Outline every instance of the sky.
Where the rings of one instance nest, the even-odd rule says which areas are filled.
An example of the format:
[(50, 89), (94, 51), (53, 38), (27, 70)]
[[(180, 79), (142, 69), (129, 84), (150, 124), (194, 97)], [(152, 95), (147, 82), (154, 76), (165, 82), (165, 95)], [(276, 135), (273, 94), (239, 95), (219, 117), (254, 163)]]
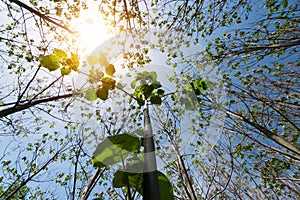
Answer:
[[(100, 52), (105, 51), (106, 47), (112, 48), (107, 52), (108, 59), (116, 66), (117, 71), (116, 76), (118, 76), (121, 82), (129, 85), (136, 73), (131, 70), (126, 70), (122, 69), (121, 65), (123, 61), (121, 54), (129, 46), (121, 47), (117, 47), (112, 44), (113, 38), (116, 39), (112, 33), (108, 33), (108, 30), (102, 20), (97, 20), (102, 17), (97, 14), (98, 6), (91, 6), (92, 9), (87, 12), (82, 14), (79, 18), (73, 20), (71, 27), (78, 32), (79, 43), (82, 48), (86, 48), (82, 57), (92, 55), (99, 56)], [(162, 53), (156, 49), (151, 49), (149, 52), (152, 62), (148, 65), (144, 67), (148, 70), (154, 70), (157, 72), (159, 81), (161, 82), (167, 92), (171, 92), (175, 90), (174, 84), (169, 81), (165, 76), (172, 74), (175, 70), (165, 64), (166, 57), (166, 53)], [(10, 143), (9, 148), (5, 149), (2, 148), (1, 151), (7, 151), (6, 158), (7, 159), (19, 156), (15, 151), (20, 146), (24, 145), (34, 138), (35, 139), (40, 139), (38, 134), (32, 137), (23, 139), (21, 141), (13, 137), (0, 137), (0, 146), (5, 148)], [(195, 139), (190, 134), (187, 127), (190, 123), (191, 119), (195, 117), (195, 115), (192, 111), (183, 116), (182, 125), (182, 129), (183, 141), (182, 150), (188, 152), (193, 150), (188, 148), (185, 144)], [(207, 139), (214, 145), (218, 140), (219, 135), (222, 130), (222, 119), (223, 115), (218, 116), (221, 118), (218, 122), (216, 117), (211, 120), (221, 126), (214, 126), (206, 128), (206, 133), (212, 137)], [(72, 74), (76, 87), (81, 88), (86, 86), (86, 76)], [(0, 79), (0, 87), (2, 92), (7, 93), (2, 89), (10, 84), (12, 80), (8, 78), (10, 76), (3, 70), (0, 75), (7, 77)], [(198, 45), (183, 49), (185, 56), (189, 56), (199, 49), (204, 48), (200, 45)], [(95, 118), (93, 118), (88, 120), (87, 126), (95, 125), (95, 129), (98, 129), (98, 124)], [(80, 113), (75, 106), (73, 111), (78, 122), (82, 122), (83, 118), (80, 117)], [(5, 13), (2, 6), (2, 12), (0, 12), (0, 20), (1, 24), (6, 23)], [(59, 127), (57, 131), (61, 131), (65, 135), (64, 124), (61, 122), (57, 122), (56, 127)], [(149, 41), (156, 41), (155, 37), (149, 32)], [(85, 147), (91, 152), (93, 152), (94, 144)], [(45, 127), (40, 132), (45, 131), (43, 132), (53, 131), (51, 128)], [(226, 97), (226, 93), (221, 92), (221, 101), (223, 101)], [(104, 110), (109, 106), (114, 107), (111, 105), (100, 104)], [(88, 66), (81, 70), (88, 72), (90, 66)], [(77, 102), (77, 106), (90, 106), (87, 104), (81, 104)], [(132, 77), (124, 77), (124, 74), (130, 73)], [(255, 13), (255, 16), (250, 16), (254, 19), (260, 16)], [(132, 42), (132, 39), (126, 37), (128, 43)], [(161, 168), (165, 164), (161, 162), (158, 167)], [(125, 87), (129, 91), (133, 90), (129, 87)], [(89, 102), (95, 106), (99, 106), (100, 105)], [(229, 27), (232, 28), (239, 28), (239, 26)], [(61, 167), (54, 164), (57, 168)], [(52, 118), (44, 117), (50, 120)], [(155, 130), (155, 121), (153, 124)], [(206, 74), (205, 70), (202, 74)], [(214, 79), (218, 79), (218, 77), (214, 77)], [(111, 101), (105, 104), (112, 103)], [(15, 99), (13, 96), (11, 100)], [(54, 104), (58, 106), (60, 104)], [(220, 92), (216, 90), (215, 92)], [(31, 122), (26, 123), (30, 124)]]

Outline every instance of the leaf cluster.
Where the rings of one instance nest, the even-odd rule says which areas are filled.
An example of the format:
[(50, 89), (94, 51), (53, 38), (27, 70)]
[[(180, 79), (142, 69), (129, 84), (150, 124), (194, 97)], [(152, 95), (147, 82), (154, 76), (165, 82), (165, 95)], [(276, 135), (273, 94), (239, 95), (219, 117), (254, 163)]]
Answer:
[[(93, 101), (99, 98), (102, 100), (108, 100), (109, 90), (114, 90), (116, 84), (116, 80), (112, 78), (116, 71), (114, 65), (108, 62), (108, 60), (105, 54), (100, 52), (99, 56), (89, 56), (87, 59), (89, 64), (92, 65), (91, 69), (89, 70), (88, 81), (92, 86), (86, 90), (86, 97), (89, 101)], [(106, 69), (102, 71), (94, 66), (98, 64)]]
[(73, 53), (69, 56), (68, 55), (66, 52), (60, 49), (54, 49), (52, 54), (47, 55), (42, 57), (40, 60), (40, 62), (41, 66), (46, 68), (50, 71), (54, 71), (58, 69), (62, 70), (61, 71), (61, 74), (62, 76), (69, 75), (73, 69), (73, 71), (78, 71), (79, 65), (80, 64), (79, 59), (77, 55)]
[(153, 72), (142, 71), (144, 72), (138, 73), (135, 77), (135, 78), (131, 83), (131, 87), (136, 90), (134, 90), (133, 96), (137, 98), (137, 101), (140, 106), (144, 105), (145, 100), (150, 100), (151, 103), (154, 104), (160, 105), (162, 101), (161, 98), (162, 98), (164, 94), (164, 90), (161, 89), (162, 85), (160, 83), (157, 79), (157, 75), (156, 72), (152, 71)]

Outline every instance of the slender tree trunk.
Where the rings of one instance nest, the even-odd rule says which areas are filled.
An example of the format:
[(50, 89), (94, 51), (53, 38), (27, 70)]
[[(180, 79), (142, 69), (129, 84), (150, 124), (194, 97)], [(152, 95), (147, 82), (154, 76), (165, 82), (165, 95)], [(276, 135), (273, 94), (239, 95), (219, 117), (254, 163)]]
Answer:
[(154, 142), (152, 129), (151, 124), (148, 107), (148, 103), (146, 99), (144, 107), (144, 163), (143, 184), (143, 200), (160, 200), (160, 194), (158, 178), (157, 167), (156, 163), (155, 146)]

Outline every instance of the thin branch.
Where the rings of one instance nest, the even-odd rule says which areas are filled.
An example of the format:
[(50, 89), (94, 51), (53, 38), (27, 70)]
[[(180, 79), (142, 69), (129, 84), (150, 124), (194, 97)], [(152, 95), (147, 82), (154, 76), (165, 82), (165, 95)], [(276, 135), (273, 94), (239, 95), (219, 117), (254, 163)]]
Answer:
[(232, 176), (233, 175), (234, 167), (233, 154), (231, 150), (231, 148), (229, 149), (230, 153), (230, 156), (231, 160), (230, 158), (231, 167), (231, 171), (228, 179), (225, 185), (222, 190), (217, 193), (212, 197), (211, 196), (210, 200), (216, 198), (217, 196), (225, 191), (229, 184)]
[(267, 45), (258, 45), (254, 47), (250, 47), (246, 49), (239, 50), (233, 51), (231, 51), (226, 54), (220, 55), (218, 55), (212, 56), (216, 59), (223, 58), (227, 58), (243, 54), (248, 53), (264, 50), (280, 48), (287, 48), (300, 45), (300, 40), (295, 40), (293, 41), (282, 43)]
[[(21, 182), (19, 186), (12, 191), (8, 196), (6, 196), (4, 200), (8, 200), (12, 199), (15, 194), (24, 186), (30, 181), (38, 174), (48, 166), (59, 154), (59, 153), (63, 151), (63, 149), (61, 149), (61, 150), (55, 153), (42, 167), (29, 177), (25, 180)], [(2, 195), (3, 197), (3, 194)]]
[(61, 76), (59, 77), (51, 83), (45, 88), (41, 91), (35, 95), (33, 95), (35, 96), (31, 98), (30, 101), (31, 102), (35, 99), (41, 94), (51, 87), (52, 86), (60, 79), (64, 76)]
[(62, 28), (72, 34), (73, 34), (73, 31), (72, 31), (65, 26), (60, 22), (60, 23), (55, 21), (49, 17), (43, 14), (27, 5), (22, 2), (21, 2), (18, 0), (8, 0), (11, 2), (16, 4), (21, 7), (38, 16), (44, 20), (49, 22), (57, 26)]

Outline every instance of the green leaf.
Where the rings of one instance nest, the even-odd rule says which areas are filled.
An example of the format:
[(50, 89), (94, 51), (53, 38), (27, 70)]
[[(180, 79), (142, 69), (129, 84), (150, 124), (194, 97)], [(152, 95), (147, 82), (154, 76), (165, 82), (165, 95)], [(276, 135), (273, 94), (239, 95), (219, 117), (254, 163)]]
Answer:
[(156, 95), (152, 96), (151, 96), (150, 100), (151, 104), (154, 104), (161, 105), (161, 101), (162, 103), (161, 99), (162, 98)]
[(121, 135), (116, 135), (107, 137), (104, 141), (99, 144), (93, 154), (93, 162), (95, 167), (100, 167), (109, 166), (115, 164), (119, 162), (125, 157), (139, 150), (141, 144), (138, 138), (127, 134), (119, 134)]
[(118, 171), (114, 174), (113, 183), (113, 187), (118, 188), (124, 187), (128, 185), (132, 188), (136, 189), (141, 195), (143, 192), (143, 174), (141, 173), (131, 173), (122, 171)]
[(101, 99), (101, 100), (105, 100), (104, 101), (108, 99), (108, 89), (104, 87), (99, 87), (97, 90), (97, 97)]
[[(138, 73), (135, 78), (131, 83), (131, 87), (134, 89), (135, 88), (133, 95), (137, 99), (137, 103), (141, 106), (144, 105), (144, 101), (145, 99), (150, 100), (152, 104), (156, 104), (160, 105), (161, 103), (161, 98), (164, 94), (164, 90), (161, 89), (157, 90), (155, 90), (162, 87), (162, 86), (157, 80), (157, 75), (155, 71), (150, 72), (146, 71), (145, 71)], [(138, 84), (139, 82), (139, 86), (135, 86)]]
[(54, 71), (60, 68), (60, 57), (56, 55), (52, 54), (45, 56), (44, 57), (40, 59), (41, 65), (42, 66), (46, 68), (50, 71)]
[(107, 75), (111, 76), (116, 72), (115, 69), (114, 65), (113, 64), (109, 64), (105, 69)]
[(136, 86), (137, 81), (135, 80), (134, 79), (131, 83), (131, 87), (133, 90)]
[(154, 71), (150, 72), (149, 73), (152, 78), (152, 80), (157, 81), (157, 73)]
[(161, 200), (174, 200), (173, 189), (172, 185), (170, 181), (168, 179), (162, 172), (158, 171), (158, 179), (159, 183), (160, 193)]
[[(117, 171), (114, 175), (113, 183), (113, 187), (118, 188), (125, 187), (128, 183), (131, 188), (133, 188), (138, 191), (142, 196), (143, 194), (143, 174), (141, 173), (132, 173), (121, 171)], [(160, 192), (160, 196), (162, 200), (174, 200), (173, 187), (171, 183), (168, 179), (162, 172), (158, 171), (157, 170), (158, 175), (158, 179)]]
[(96, 100), (97, 98), (97, 91), (93, 88), (91, 87), (87, 89), (85, 95), (87, 100), (92, 101)]
[(145, 105), (145, 101), (143, 99), (139, 98), (138, 97), (137, 102), (139, 106), (144, 106)]
[(197, 79), (190, 83), (196, 95), (200, 95), (203, 91), (208, 89), (207, 81), (204, 80), (200, 77), (197, 78)]
[(165, 91), (161, 89), (158, 89), (156, 92), (159, 97), (162, 97), (164, 95)]
[(61, 69), (61, 73), (63, 76), (67, 75), (71, 73), (71, 68), (68, 66), (63, 66)]
[(77, 54), (71, 53), (71, 62), (72, 60), (71, 64), (68, 65), (70, 66), (72, 70), (77, 71), (79, 67), (80, 63), (79, 59)]
[(60, 49), (54, 49), (53, 52), (54, 54), (61, 58), (66, 58), (67, 57), (67, 53), (64, 51)]
[(114, 188), (120, 188), (126, 186), (126, 177), (128, 180), (128, 178), (127, 174), (123, 171), (119, 171), (119, 170), (112, 176), (114, 177), (113, 180), (112, 184)]
[(157, 82), (152, 84), (154, 88), (155, 89), (157, 89), (163, 86), (159, 83)]
[(154, 87), (151, 83), (151, 85), (142, 85), (141, 87), (141, 91), (147, 100), (149, 97), (150, 97), (154, 89)]
[[(143, 160), (140, 160), (143, 159), (143, 155), (141, 158), (142, 159), (138, 158), (136, 158), (128, 163), (126, 166), (125, 171), (129, 173), (129, 174), (136, 173), (142, 173), (144, 168), (144, 162)], [(140, 140), (141, 144), (143, 143)]]
[(113, 90), (115, 87), (116, 81), (113, 79), (109, 77), (105, 77), (101, 79), (103, 86), (103, 87), (107, 88), (109, 90)]

